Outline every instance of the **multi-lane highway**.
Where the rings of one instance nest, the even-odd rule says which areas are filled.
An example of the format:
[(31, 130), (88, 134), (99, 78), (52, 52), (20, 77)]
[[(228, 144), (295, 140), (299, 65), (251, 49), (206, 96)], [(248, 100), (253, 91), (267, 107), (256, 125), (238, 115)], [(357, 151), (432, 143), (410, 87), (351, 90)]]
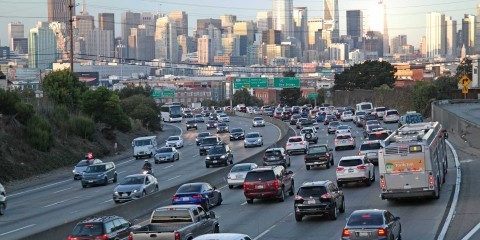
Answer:
[[(83, 189), (79, 181), (74, 181), (70, 171), (59, 178), (52, 178), (49, 182), (39, 185), (33, 186), (17, 191), (9, 192), (9, 203), (7, 213), (0, 218), (0, 239), (19, 239), (61, 224), (66, 221), (94, 214), (102, 210), (112, 207), (116, 204), (112, 201), (112, 195), (115, 184), (104, 186), (92, 187)], [(185, 131), (184, 124), (168, 124), (159, 135), (159, 141), (162, 145), (168, 136), (182, 134), (186, 145), (180, 149), (180, 160), (176, 162), (154, 165), (154, 173), (160, 184), (160, 190), (187, 182), (191, 179), (207, 174), (213, 171), (222, 171), (223, 167), (206, 169), (204, 162), (204, 156), (199, 156), (198, 148), (195, 143), (195, 138), (198, 132), (206, 131), (205, 124), (199, 123), (199, 130)], [(252, 128), (251, 119), (231, 117), (230, 127), (240, 127), (248, 131), (259, 131), (264, 137), (264, 145), (268, 146), (277, 142), (280, 136), (280, 129), (269, 123), (264, 127)], [(140, 173), (144, 160), (135, 160), (131, 155), (115, 159), (119, 181), (124, 177), (130, 174)], [(225, 142), (229, 142), (234, 152), (234, 163), (264, 150), (266, 148), (243, 148), (243, 141), (234, 141), (230, 142), (228, 133), (218, 134)], [(165, 196), (166, 200), (172, 196)], [(216, 130), (210, 130), (213, 134)]]

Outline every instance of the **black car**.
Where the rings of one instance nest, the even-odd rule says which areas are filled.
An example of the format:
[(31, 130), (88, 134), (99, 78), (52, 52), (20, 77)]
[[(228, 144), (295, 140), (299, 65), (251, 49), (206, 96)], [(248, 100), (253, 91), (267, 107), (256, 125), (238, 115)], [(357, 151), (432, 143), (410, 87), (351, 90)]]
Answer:
[(200, 145), (203, 138), (210, 136), (211, 136), (213, 135), (209, 132), (202, 132), (198, 134), (196, 138), (196, 144), (199, 145)]
[(226, 123), (220, 122), (222, 123), (218, 123), (217, 126), (216, 131), (217, 129), (217, 133), (222, 133), (229, 132), (229, 127)]
[(218, 121), (219, 115), (217, 113), (213, 113), (209, 115), (209, 119), (212, 120)]
[(308, 149), (307, 153), (304, 158), (305, 163), (306, 167), (306, 171), (311, 169), (311, 167), (322, 166), (322, 165), (327, 167), (325, 168), (329, 168), (334, 165), (333, 150), (334, 149), (328, 148), (327, 144), (322, 144), (318, 145), (310, 145)]
[(199, 153), (200, 156), (205, 155), (207, 154), (208, 150), (218, 144), (222, 143), (221, 139), (219, 137), (215, 136), (210, 136), (202, 139), (200, 146)]
[(183, 117), (186, 118), (193, 118), (193, 114), (191, 110), (185, 110), (183, 113)]
[(296, 194), (294, 203), (295, 221), (302, 221), (303, 217), (309, 215), (326, 215), (332, 220), (336, 220), (338, 212), (343, 213), (345, 210), (345, 201), (343, 192), (332, 182), (328, 180), (324, 181), (305, 182), (301, 185)]
[(109, 240), (120, 239), (127, 239), (132, 229), (132, 224), (121, 217), (117, 216), (101, 216), (99, 217), (90, 217), (85, 219), (81, 221), (74, 227), (73, 232), (69, 235), (68, 239), (105, 239)]
[(206, 122), (206, 128), (207, 130), (212, 128), (216, 128), (217, 124), (215, 120), (210, 120)]
[(192, 128), (196, 129), (197, 130), (198, 130), (198, 126), (197, 125), (196, 120), (187, 120), (186, 123), (186, 129), (187, 131)]
[(231, 141), (236, 140), (245, 139), (245, 131), (241, 128), (234, 128), (230, 130), (230, 139)]
[(285, 168), (290, 167), (291, 165), (291, 161), (290, 157), (286, 152), (284, 148), (280, 148), (270, 148), (265, 151), (263, 159), (263, 166), (266, 166), (281, 165)]
[(231, 149), (228, 144), (219, 144), (215, 146), (214, 146), (208, 150), (208, 153), (205, 159), (205, 164), (207, 169), (208, 168), (213, 165), (221, 165), (228, 166), (229, 163), (233, 165), (233, 153)]
[(400, 217), (396, 217), (390, 212), (386, 210), (376, 209), (366, 209), (364, 210), (356, 210), (352, 213), (348, 219), (347, 223), (342, 232), (342, 239), (346, 240), (351, 239), (351, 236), (358, 236), (359, 238), (354, 239), (380, 239), (385, 240), (402, 239), (401, 234), (401, 228)]

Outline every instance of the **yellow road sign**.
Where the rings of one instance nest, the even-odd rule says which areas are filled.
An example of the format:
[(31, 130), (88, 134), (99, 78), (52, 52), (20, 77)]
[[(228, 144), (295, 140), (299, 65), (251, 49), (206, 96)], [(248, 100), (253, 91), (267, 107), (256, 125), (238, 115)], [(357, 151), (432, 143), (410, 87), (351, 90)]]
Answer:
[(463, 86), (462, 88), (462, 92), (463, 94), (467, 94), (468, 93), (468, 89), (467, 86)]
[(461, 77), (458, 83), (466, 87), (467, 86), (472, 82), (470, 78), (467, 76), (465, 75)]

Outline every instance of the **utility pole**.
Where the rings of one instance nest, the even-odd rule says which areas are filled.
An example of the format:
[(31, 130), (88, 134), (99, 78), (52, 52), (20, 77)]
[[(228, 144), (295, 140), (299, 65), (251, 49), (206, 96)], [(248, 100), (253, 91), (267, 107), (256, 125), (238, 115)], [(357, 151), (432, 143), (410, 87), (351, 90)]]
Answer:
[(75, 5), (72, 2), (75, 0), (70, 0), (68, 5), (70, 12), (69, 26), (70, 30), (69, 34), (70, 40), (70, 54), (69, 52), (70, 58), (70, 70), (73, 74), (74, 70), (73, 61), (74, 53), (73, 34), (73, 9)]

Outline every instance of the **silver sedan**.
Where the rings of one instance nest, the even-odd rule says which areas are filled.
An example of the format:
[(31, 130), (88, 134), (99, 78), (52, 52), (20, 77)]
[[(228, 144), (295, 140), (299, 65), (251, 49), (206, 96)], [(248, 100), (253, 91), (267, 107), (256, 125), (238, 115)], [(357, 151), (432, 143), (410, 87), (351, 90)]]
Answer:
[(158, 183), (157, 179), (153, 176), (148, 174), (133, 174), (135, 175), (130, 175), (124, 178), (117, 186), (114, 190), (113, 199), (115, 203), (137, 199), (143, 197), (148, 194), (154, 193), (154, 192), (158, 191)]
[(244, 146), (246, 148), (248, 147), (263, 146), (263, 139), (262, 135), (258, 132), (251, 132), (245, 135)]
[(177, 160), (179, 160), (179, 153), (177, 149), (173, 147), (163, 147), (161, 148), (156, 150), (156, 152), (154, 156), (154, 163), (157, 164), (163, 162), (173, 162)]
[(233, 166), (227, 176), (227, 182), (230, 189), (231, 189), (235, 186), (242, 186), (246, 175), (249, 171), (258, 167), (257, 164), (253, 163), (240, 163), (242, 164), (237, 164)]

